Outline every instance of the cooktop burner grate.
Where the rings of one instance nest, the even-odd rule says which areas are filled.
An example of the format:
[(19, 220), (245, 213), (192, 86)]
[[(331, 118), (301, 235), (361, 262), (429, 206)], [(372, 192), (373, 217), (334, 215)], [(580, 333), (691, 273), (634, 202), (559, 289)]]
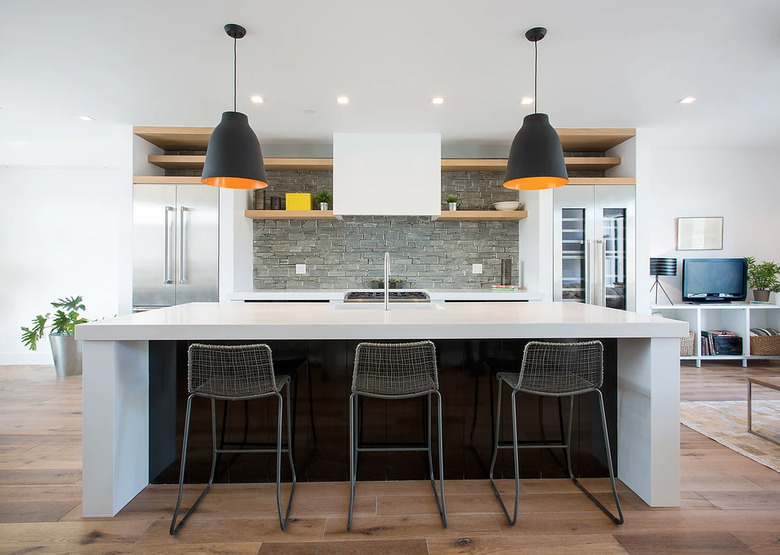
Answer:
[[(389, 302), (430, 302), (430, 297), (425, 291), (417, 291), (389, 290)], [(345, 294), (344, 302), (384, 302), (384, 291), (380, 290), (370, 291), (350, 291)]]

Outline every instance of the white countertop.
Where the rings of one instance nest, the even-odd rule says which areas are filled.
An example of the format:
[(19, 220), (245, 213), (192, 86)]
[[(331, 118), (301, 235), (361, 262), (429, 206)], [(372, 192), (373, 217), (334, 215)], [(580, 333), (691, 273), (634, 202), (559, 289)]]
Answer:
[[(493, 291), (489, 289), (478, 289), (402, 289), (398, 291), (424, 291), (429, 294), (433, 302), (445, 301), (541, 301), (543, 297), (540, 293), (529, 291)], [(342, 301), (347, 289), (285, 289), (283, 290), (266, 290), (236, 291), (229, 295), (230, 301)], [(356, 291), (376, 291), (371, 289), (350, 289)]]
[(537, 338), (623, 338), (678, 337), (688, 336), (688, 323), (578, 303), (546, 303), (471, 302), (449, 303), (391, 303), (389, 312), (384, 311), (382, 303), (266, 303), (191, 303), (107, 319), (77, 326), (76, 337), (80, 340), (102, 340), (263, 339), (428, 339)]

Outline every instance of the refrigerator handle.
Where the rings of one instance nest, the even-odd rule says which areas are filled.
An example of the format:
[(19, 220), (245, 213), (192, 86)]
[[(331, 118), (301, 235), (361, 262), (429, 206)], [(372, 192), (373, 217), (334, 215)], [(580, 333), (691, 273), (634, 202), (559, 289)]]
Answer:
[(586, 240), (585, 245), (585, 257), (584, 282), (583, 286), (584, 294), (584, 300), (585, 304), (591, 304), (591, 296), (592, 278), (591, 274), (592, 268), (591, 260), (592, 250), (592, 240)]
[(175, 230), (174, 226), (175, 216), (175, 208), (171, 206), (165, 206), (165, 218), (164, 241), (164, 275), (163, 284), (174, 284), (174, 270), (173, 266), (175, 254), (174, 239)]
[(605, 261), (606, 255), (605, 248), (605, 244), (603, 240), (594, 241), (596, 249), (592, 249), (593, 263), (594, 268), (592, 285), (593, 287), (593, 304), (600, 306), (606, 306)]
[(189, 234), (189, 221), (191, 209), (182, 205), (180, 208), (180, 216), (179, 221), (180, 231), (179, 235), (180, 239), (179, 244), (179, 275), (178, 284), (188, 284), (188, 262), (187, 258)]

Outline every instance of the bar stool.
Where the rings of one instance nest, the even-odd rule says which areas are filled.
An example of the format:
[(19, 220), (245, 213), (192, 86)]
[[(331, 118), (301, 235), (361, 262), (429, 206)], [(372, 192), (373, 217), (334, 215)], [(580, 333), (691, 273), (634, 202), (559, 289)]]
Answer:
[[(566, 469), (573, 482), (603, 511), (617, 524), (623, 524), (624, 518), (616, 488), (608, 436), (603, 396), (599, 389), (603, 382), (603, 346), (600, 341), (569, 343), (552, 343), (533, 341), (526, 344), (519, 373), (499, 372), (496, 377), (499, 381), (496, 429), (501, 425), (501, 387), (504, 382), (511, 388), (513, 438), (511, 444), (499, 442), (499, 434), (496, 435), (489, 475), (490, 482), (510, 525), (516, 525), (519, 500), (519, 471), (518, 448), (563, 448), (566, 456)], [(596, 392), (599, 402), (608, 469), (615, 502), (619, 517), (615, 516), (576, 479), (571, 471), (570, 445), (574, 395)], [(561, 435), (561, 442), (519, 443), (517, 437), (516, 392), (521, 392), (558, 398)], [(514, 457), (515, 487), (514, 515), (510, 516), (494, 482), (494, 469), (499, 449), (512, 449)], [(570, 396), (569, 421), (564, 443), (563, 422), (560, 404), (560, 398)]]
[[(270, 348), (264, 344), (233, 346), (210, 345), (194, 343), (188, 349), (188, 390), (190, 394), (187, 403), (177, 503), (175, 507), (169, 534), (175, 535), (191, 515), (209, 490), (213, 482), (218, 453), (276, 453), (276, 493), (280, 527), (282, 531), (286, 530), (297, 480), (291, 451), (290, 380), (289, 376), (275, 375)], [(218, 449), (216, 435), (215, 400), (237, 401), (261, 398), (275, 396), (278, 401), (277, 426), (277, 439), (275, 449)], [(176, 523), (181, 505), (189, 432), (192, 401), (194, 397), (204, 397), (211, 399), (212, 447), (212, 462), (209, 480), (204, 490), (178, 524)], [(292, 475), (292, 486), (286, 512), (283, 516), (281, 500), (281, 461), (283, 451), (288, 453)], [(288, 446), (283, 449), (282, 442), (283, 401), (281, 392), (285, 388), (286, 401)]]
[[(442, 418), (442, 405), (439, 390), (435, 346), (431, 341), (407, 343), (360, 343), (356, 350), (349, 409), (350, 431), (350, 496), (348, 530), (352, 528), (358, 453), (364, 451), (427, 451), (430, 479), (443, 525), (446, 529), (447, 523), (443, 477)], [(407, 446), (387, 447), (375, 447), (361, 446), (359, 441), (358, 402), (359, 396), (389, 399), (400, 399), (427, 396), (427, 443), (425, 447)], [(431, 430), (431, 398), (434, 394), (438, 399), (438, 438), (440, 487), (437, 491), (433, 469)]]

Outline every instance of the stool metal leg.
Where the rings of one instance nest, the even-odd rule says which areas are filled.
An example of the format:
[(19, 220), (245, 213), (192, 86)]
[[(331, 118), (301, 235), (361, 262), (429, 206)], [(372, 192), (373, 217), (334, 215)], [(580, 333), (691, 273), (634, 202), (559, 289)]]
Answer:
[(432, 470), (431, 451), (431, 444), (430, 440), (431, 432), (430, 418), (431, 414), (430, 400), (432, 394), (428, 396), (428, 414), (429, 418), (428, 427), (428, 449), (429, 461), (431, 464), (431, 483), (444, 528), (448, 526), (446, 510), (444, 486), (443, 449), (443, 432), (442, 409), (442, 402), (440, 393), (436, 390), (435, 394), (438, 402), (438, 440), (439, 456), (440, 496), (437, 492)]
[(358, 399), (355, 393), (351, 393), (349, 400), (349, 424), (350, 428), (349, 433), (350, 465), (350, 495), (348, 525), (348, 530), (351, 530), (352, 526), (355, 491), (357, 468), (357, 440), (356, 436), (358, 427), (358, 414), (357, 405)]
[(288, 383), (284, 386), (286, 398), (287, 426), (288, 446), (287, 450), (291, 468), (292, 478), (292, 486), (286, 510), (283, 517), (282, 509), (281, 494), (281, 471), (282, 445), (283, 413), (282, 408), (284, 403), (281, 395), (277, 392), (278, 404), (277, 448), (276, 452), (277, 456), (276, 485), (277, 505), (281, 530), (286, 531), (287, 527), (297, 481), (292, 452), (293, 448), (292, 439), (291, 407), (290, 398), (290, 384)]
[(572, 475), (570, 469), (570, 475), (575, 484), (606, 514), (617, 524), (619, 525), (624, 523), (624, 517), (616, 489), (616, 485), (614, 475), (612, 462), (611, 451), (609, 443), (607, 426), (603, 396), (599, 389), (594, 390), (598, 397), (599, 401), (602, 425), (605, 445), (607, 458), (607, 463), (611, 484), (612, 490), (618, 513), (617, 517), (597, 499)]
[(502, 398), (502, 381), (499, 381), (497, 414), (496, 421), (496, 433), (494, 445), (494, 450), (489, 473), (489, 478), (491, 485), (505, 515), (510, 525), (514, 526), (517, 520), (519, 505), (519, 460), (516, 415), (516, 400), (515, 395), (516, 391), (513, 390), (510, 396), (512, 403), (512, 431), (513, 437), (512, 446), (514, 465), (515, 489), (515, 496), (513, 516), (510, 517), (508, 510), (501, 497), (494, 480), (494, 469), (499, 447), (501, 410)]
[(209, 480), (204, 490), (186, 513), (178, 525), (176, 523), (181, 505), (188, 443), (192, 402), (194, 395), (190, 395), (188, 398), (186, 411), (184, 436), (183, 440), (179, 482), (178, 487), (178, 496), (170, 528), (170, 535), (176, 535), (186, 521), (191, 515), (209, 490), (213, 482), (216, 467), (217, 453), (215, 401), (212, 397), (211, 401), (212, 439), (212, 462)]

